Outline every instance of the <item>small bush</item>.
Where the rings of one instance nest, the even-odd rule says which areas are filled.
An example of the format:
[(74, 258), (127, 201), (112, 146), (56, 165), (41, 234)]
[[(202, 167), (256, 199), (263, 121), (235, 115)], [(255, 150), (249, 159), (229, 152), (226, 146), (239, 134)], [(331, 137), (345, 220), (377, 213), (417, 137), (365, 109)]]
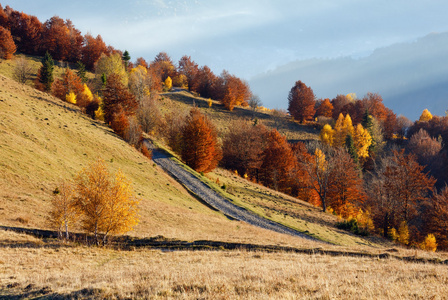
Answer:
[(149, 150), (146, 145), (143, 145), (141, 149), (142, 154), (146, 157), (150, 159), (152, 159), (152, 151)]
[(357, 235), (364, 236), (368, 236), (369, 234), (368, 230), (365, 228), (360, 227), (357, 220), (353, 218), (351, 219), (342, 221), (342, 222), (337, 223), (336, 227), (339, 229), (345, 230), (353, 233)]

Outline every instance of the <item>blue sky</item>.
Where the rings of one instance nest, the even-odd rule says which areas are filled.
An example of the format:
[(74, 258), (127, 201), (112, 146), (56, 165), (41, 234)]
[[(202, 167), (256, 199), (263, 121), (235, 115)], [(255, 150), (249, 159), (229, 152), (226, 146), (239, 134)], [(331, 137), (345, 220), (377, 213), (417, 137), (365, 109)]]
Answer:
[[(217, 75), (224, 69), (247, 80), (265, 72), (294, 61), (315, 58), (330, 59), (344, 57), (362, 58), (368, 56), (376, 49), (399, 43), (414, 41), (433, 32), (448, 32), (448, 1), (436, 0), (415, 1), (411, 0), (230, 0), (223, 1), (209, 0), (134, 0), (128, 1), (118, 0), (98, 1), (15, 0), (0, 3), (4, 6), (9, 5), (14, 9), (37, 16), (42, 22), (56, 15), (65, 19), (71, 19), (77, 28), (84, 33), (101, 34), (104, 40), (116, 48), (129, 51), (134, 61), (139, 56), (151, 61), (158, 52), (165, 51), (177, 62), (183, 54), (190, 55), (199, 65), (208, 65)], [(336, 95), (322, 95), (322, 97), (331, 97)]]

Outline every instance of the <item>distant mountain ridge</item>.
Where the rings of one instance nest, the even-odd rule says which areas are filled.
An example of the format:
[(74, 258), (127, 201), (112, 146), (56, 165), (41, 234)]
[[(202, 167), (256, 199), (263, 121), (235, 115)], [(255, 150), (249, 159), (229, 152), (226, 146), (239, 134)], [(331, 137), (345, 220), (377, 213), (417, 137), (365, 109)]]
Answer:
[(368, 92), (377, 92), (382, 95), (385, 105), (393, 109), (396, 114), (402, 114), (413, 120), (418, 118), (423, 109), (427, 108), (434, 114), (443, 116), (448, 107), (448, 32), (430, 34), (411, 43), (402, 43), (375, 50), (370, 56), (364, 58), (356, 59), (345, 57), (334, 59), (314, 59), (292, 62), (277, 68), (272, 71), (257, 75), (250, 80), (251, 89), (261, 97), (266, 107), (287, 108), (287, 95), (296, 80), (301, 80), (312, 88), (318, 98), (333, 98), (338, 94), (356, 93), (361, 98)]

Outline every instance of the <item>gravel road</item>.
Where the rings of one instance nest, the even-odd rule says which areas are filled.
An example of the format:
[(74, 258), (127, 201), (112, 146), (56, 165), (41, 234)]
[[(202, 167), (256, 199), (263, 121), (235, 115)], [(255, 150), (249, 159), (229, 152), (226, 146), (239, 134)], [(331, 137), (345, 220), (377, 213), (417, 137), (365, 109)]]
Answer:
[(188, 172), (180, 166), (174, 161), (170, 159), (170, 156), (163, 151), (158, 150), (150, 141), (146, 140), (145, 142), (149, 150), (152, 149), (153, 161), (170, 175), (175, 178), (196, 195), (210, 206), (220, 211), (227, 216), (237, 220), (243, 221), (252, 225), (277, 232), (312, 240), (317, 240), (317, 239), (282, 225), (259, 216), (241, 207), (234, 205), (227, 199), (220, 195), (205, 184), (192, 174)]

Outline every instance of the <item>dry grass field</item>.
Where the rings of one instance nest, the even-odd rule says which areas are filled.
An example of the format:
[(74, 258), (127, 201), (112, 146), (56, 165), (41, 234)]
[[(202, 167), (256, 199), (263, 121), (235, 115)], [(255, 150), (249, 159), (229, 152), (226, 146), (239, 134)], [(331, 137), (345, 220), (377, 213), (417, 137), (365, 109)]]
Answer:
[(448, 294), (448, 270), (446, 265), (408, 263), (390, 259), (381, 260), (369, 258), (336, 257), (317, 255), (236, 251), (183, 251), (165, 252), (154, 250), (139, 249), (131, 251), (120, 251), (104, 248), (90, 248), (54, 242), (47, 242), (16, 233), (0, 231), (0, 297), (16, 298), (52, 298), (92, 299), (107, 298), (114, 299), (135, 298), (168, 299), (176, 298), (185, 299), (446, 299)]

